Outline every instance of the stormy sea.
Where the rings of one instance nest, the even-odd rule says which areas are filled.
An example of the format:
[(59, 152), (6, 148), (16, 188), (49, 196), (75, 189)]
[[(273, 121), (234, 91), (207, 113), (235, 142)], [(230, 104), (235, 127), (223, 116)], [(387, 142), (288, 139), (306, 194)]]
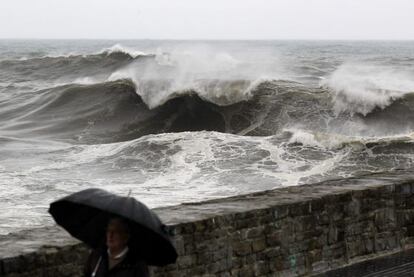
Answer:
[(414, 42), (382, 41), (180, 41), (0, 40), (0, 235), (53, 223), (47, 211), (50, 202), (73, 192), (92, 187), (102, 188), (123, 195), (131, 194), (151, 207), (166, 206), (249, 193), (287, 186), (308, 185), (316, 182), (374, 174), (414, 170)]

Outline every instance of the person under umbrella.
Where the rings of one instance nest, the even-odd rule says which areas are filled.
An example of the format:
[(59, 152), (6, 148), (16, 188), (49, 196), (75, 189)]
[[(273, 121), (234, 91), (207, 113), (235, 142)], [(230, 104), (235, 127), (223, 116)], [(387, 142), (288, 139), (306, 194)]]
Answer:
[(73, 194), (51, 203), (49, 211), (57, 223), (65, 229), (73, 236), (84, 242), (94, 249), (91, 254), (86, 264), (84, 272), (85, 276), (100, 277), (127, 277), (131, 276), (142, 277), (149, 276), (147, 265), (153, 265), (160, 266), (175, 262), (177, 257), (176, 251), (169, 237), (165, 226), (154, 212), (140, 202), (131, 197), (121, 197), (100, 189), (88, 189)]
[(128, 246), (130, 236), (130, 232), (128, 222), (122, 218), (118, 217), (114, 217), (109, 220), (106, 232), (106, 249), (96, 250), (92, 251), (88, 259), (84, 269), (84, 277), (117, 276), (128, 277), (130, 276), (145, 277), (149, 276), (148, 268), (145, 262), (137, 259), (135, 253), (132, 253)]

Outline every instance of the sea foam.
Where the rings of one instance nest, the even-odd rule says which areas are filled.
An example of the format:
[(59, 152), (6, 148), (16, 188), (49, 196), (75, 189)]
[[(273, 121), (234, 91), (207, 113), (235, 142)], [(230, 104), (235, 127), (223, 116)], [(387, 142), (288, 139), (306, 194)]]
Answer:
[(322, 85), (329, 88), (333, 94), (334, 102), (334, 108), (337, 114), (344, 112), (348, 112), (352, 114), (358, 113), (364, 115), (366, 115), (376, 108), (384, 109), (396, 100), (405, 96), (406, 94), (414, 92), (414, 76), (407, 70), (390, 66), (367, 64), (345, 63), (332, 73), (326, 80), (322, 81)]
[[(121, 79), (131, 79), (136, 85), (137, 94), (141, 96), (143, 100), (150, 108), (155, 108), (163, 104), (170, 99), (191, 92), (197, 93), (201, 98), (219, 105), (228, 105), (249, 99), (251, 96), (251, 90), (261, 81), (265, 79), (276, 79), (278, 75), (274, 69), (267, 64), (261, 65), (259, 61), (254, 67), (249, 67), (246, 60), (241, 57), (235, 57), (229, 53), (202, 46), (195, 46), (194, 48), (178, 49), (168, 52), (158, 49), (154, 61), (148, 61), (145, 63), (139, 59), (126, 66), (119, 69), (111, 74), (108, 79), (110, 81)], [(158, 87), (154, 90), (154, 86), (158, 83)]]

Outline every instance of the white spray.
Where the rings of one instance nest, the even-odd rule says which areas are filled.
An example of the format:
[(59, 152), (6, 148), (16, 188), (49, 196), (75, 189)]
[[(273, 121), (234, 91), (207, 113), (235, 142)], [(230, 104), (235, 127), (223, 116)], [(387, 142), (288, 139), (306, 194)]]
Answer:
[(394, 101), (409, 93), (414, 92), (414, 75), (407, 70), (390, 66), (350, 63), (345, 63), (336, 70), (328, 79), (324, 80), (321, 84), (331, 89), (334, 97), (334, 106), (336, 113), (347, 112), (352, 114), (357, 113), (365, 115), (369, 113), (377, 107), (382, 109), (388, 106)]
[(179, 47), (166, 52), (159, 48), (156, 52), (155, 62), (148, 61), (146, 63), (139, 59), (133, 63), (113, 73), (108, 79), (109, 81), (125, 78), (131, 79), (136, 85), (137, 92), (150, 108), (154, 108), (179, 95), (195, 92), (202, 98), (220, 105), (227, 105), (245, 100), (251, 97), (251, 90), (255, 80), (266, 78), (276, 79), (280, 75), (281, 69), (276, 58), (270, 60), (268, 55), (267, 60), (254, 57), (256, 61), (246, 53), (231, 54), (207, 45), (201, 44), (189, 47)]

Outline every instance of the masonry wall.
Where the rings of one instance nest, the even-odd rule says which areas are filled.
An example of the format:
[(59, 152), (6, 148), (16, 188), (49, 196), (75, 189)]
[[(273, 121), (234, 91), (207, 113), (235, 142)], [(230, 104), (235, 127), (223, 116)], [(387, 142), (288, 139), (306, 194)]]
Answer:
[[(260, 193), (155, 210), (169, 227), (179, 255), (177, 263), (161, 268), (151, 268), (153, 276), (307, 276), (370, 258), (407, 249), (414, 248), (414, 182), (412, 176), (377, 176), (368, 178), (334, 181), (313, 185), (280, 189)], [(0, 237), (0, 276), (79, 276), (88, 251), (85, 247), (67, 236), (64, 232), (57, 228), (43, 228), (19, 234)]]

